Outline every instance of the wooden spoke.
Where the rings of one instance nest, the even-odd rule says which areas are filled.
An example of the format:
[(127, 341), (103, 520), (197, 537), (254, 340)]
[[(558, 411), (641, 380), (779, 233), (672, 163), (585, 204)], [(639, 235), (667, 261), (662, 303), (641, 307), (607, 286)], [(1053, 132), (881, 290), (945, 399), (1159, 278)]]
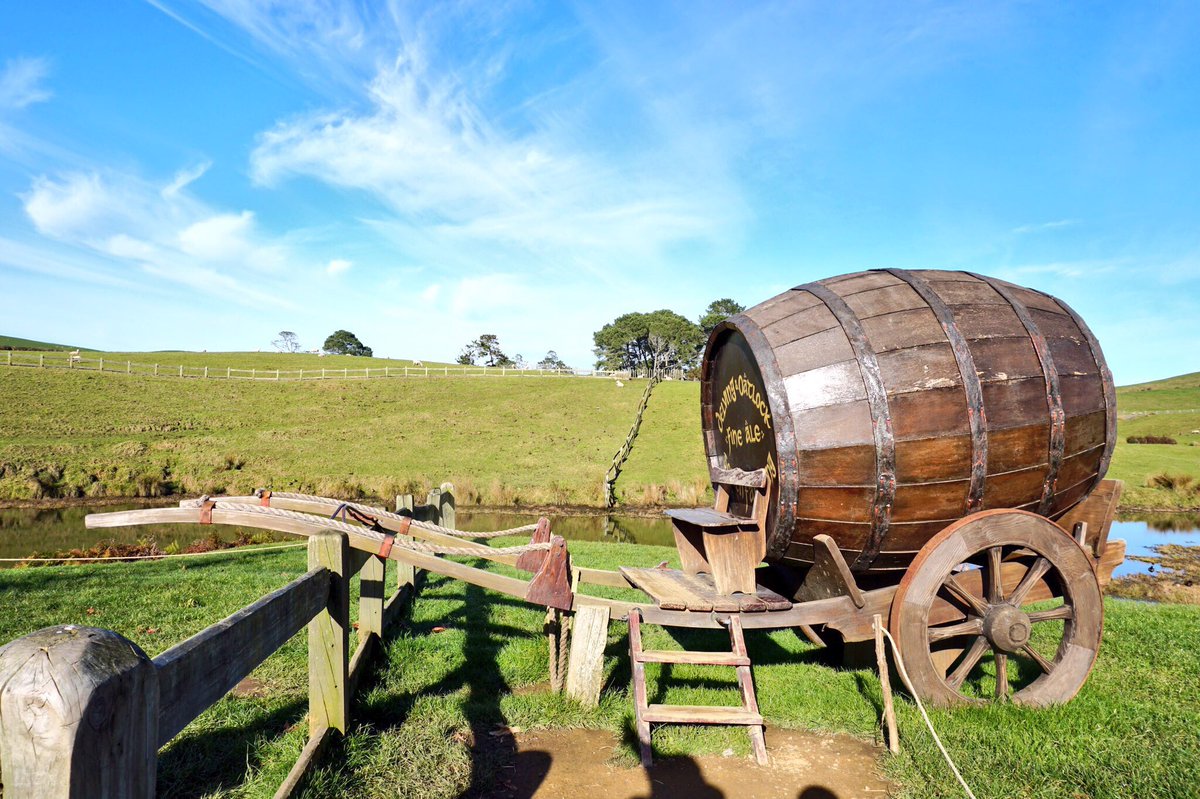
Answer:
[(979, 635), (983, 632), (982, 621), (979, 617), (973, 617), (961, 623), (928, 629), (928, 641), (932, 643), (955, 637), (967, 635)]
[(994, 649), (994, 660), (996, 671), (996, 679), (995, 696), (998, 700), (1007, 698), (1009, 694), (1009, 688), (1007, 668), (1008, 656), (1004, 653)]
[(976, 596), (960, 584), (954, 574), (948, 574), (945, 579), (943, 584), (949, 593), (970, 608), (979, 617), (986, 615), (988, 608), (981, 598)]
[(1054, 668), (1053, 664), (1049, 661), (1031, 645), (1027, 643), (1022, 647), (1022, 651), (1036, 662), (1045, 674), (1050, 674)]
[[(946, 527), (920, 550), (896, 590), (889, 625), (910, 674), (913, 690), (933, 706), (1007, 701), (1028, 706), (1046, 706), (1070, 700), (1086, 680), (1099, 648), (1104, 613), (1100, 585), (1088, 553), (1051, 520), (1022, 510), (987, 510), (968, 516)], [(997, 681), (981, 695), (967, 686), (972, 674), (979, 675), (981, 658), (991, 652)], [(1034, 660), (1038, 669), (1018, 685), (1012, 684), (1014, 658)], [(1024, 625), (1054, 620), (1064, 623), (1039, 627), (1040, 652), (1023, 636), (1013, 639)], [(1035, 603), (1048, 603), (1028, 614), (1014, 609)], [(963, 563), (979, 566), (962, 571)]]
[(1053, 620), (1073, 620), (1075, 615), (1074, 610), (1070, 605), (1065, 604), (1056, 608), (1028, 613), (1028, 617), (1031, 623), (1035, 623)]
[(996, 546), (988, 549), (987, 571), (986, 575), (987, 581), (987, 601), (993, 605), (1003, 602), (1002, 547)]
[(1047, 559), (1039, 556), (1030, 567), (1010, 596), (1008, 601), (1015, 606), (1019, 607), (1034, 585), (1049, 569), (1051, 565)]
[(989, 647), (988, 640), (980, 634), (974, 641), (952, 673), (947, 676), (946, 681), (949, 685), (956, 689), (960, 686), (977, 664)]

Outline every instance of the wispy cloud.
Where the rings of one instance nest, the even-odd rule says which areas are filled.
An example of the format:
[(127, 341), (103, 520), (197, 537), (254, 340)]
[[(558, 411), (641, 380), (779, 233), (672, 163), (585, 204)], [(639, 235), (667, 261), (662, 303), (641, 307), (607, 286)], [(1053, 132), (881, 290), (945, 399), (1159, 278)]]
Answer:
[(1071, 219), (1063, 219), (1047, 222), (1022, 225), (1012, 229), (1011, 233), (1017, 235), (1021, 235), (1044, 232), (1059, 229), (1071, 227), (1079, 224), (1079, 220)]
[(185, 186), (199, 174), (196, 168), (182, 172), (163, 186), (127, 174), (90, 172), (37, 177), (22, 198), (25, 211), (37, 231), (51, 241), (100, 258), (92, 261), (94, 270), (100, 275), (124, 264), (126, 270), (135, 269), (176, 284), (221, 295), (235, 302), (264, 302), (275, 306), (291, 304), (280, 296), (258, 290), (244, 280), (248, 273), (278, 273), (289, 260), (286, 246), (257, 231), (253, 212), (226, 213), (215, 210), (186, 193)]
[(338, 276), (348, 271), (352, 267), (352, 262), (348, 260), (339, 258), (330, 260), (325, 269), (326, 273), (331, 276)]
[(49, 100), (53, 94), (43, 85), (49, 73), (49, 62), (43, 58), (19, 57), (6, 61), (4, 69), (0, 71), (0, 109), (20, 109), (33, 104)]

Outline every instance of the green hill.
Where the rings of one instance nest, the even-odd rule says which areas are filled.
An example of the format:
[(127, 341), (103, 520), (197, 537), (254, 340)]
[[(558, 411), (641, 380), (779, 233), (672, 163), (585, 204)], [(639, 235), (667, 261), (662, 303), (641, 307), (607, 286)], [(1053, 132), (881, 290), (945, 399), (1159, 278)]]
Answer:
[[(84, 370), (13, 368), (0, 368), (0, 499), (89, 496), (242, 493), (259, 486), (347, 497), (371, 496), (385, 499), (453, 479), (464, 501), (495, 505), (547, 503), (600, 505), (604, 473), (627, 432), (645, 382), (587, 378), (407, 378), (296, 382), (158, 379)], [(628, 496), (692, 497), (706, 488), (698, 433), (684, 411), (698, 407), (698, 384), (666, 384), (655, 392), (655, 410), (665, 411), (660, 427), (689, 433), (644, 433), (659, 451), (628, 466), (618, 487)], [(275, 363), (308, 357), (239, 353), (241, 368), (262, 358)], [(227, 363), (231, 354), (169, 354), (176, 356)], [(340, 368), (342, 358), (321, 358), (321, 363)], [(366, 358), (345, 358), (356, 367), (366, 366)], [(154, 354), (135, 353), (140, 362), (153, 361)], [(671, 483), (665, 490), (647, 484), (657, 480)]]
[(26, 339), (17, 337), (0, 335), (0, 350), (46, 351), (69, 351), (76, 350), (81, 348)]
[[(1200, 509), (1200, 371), (1151, 382), (1117, 388), (1118, 443), (1109, 475), (1127, 482), (1122, 504), (1130, 507)], [(1177, 444), (1130, 444), (1127, 439), (1132, 436), (1161, 436), (1174, 439)]]
[[(591, 378), (408, 378), (295, 382), (156, 379), (89, 370), (0, 368), (0, 499), (85, 496), (241, 492), (260, 486), (339, 495), (388, 498), (451, 478), (468, 501), (492, 505), (550, 503), (600, 505), (601, 484), (610, 459), (625, 437), (645, 383)], [(1125, 506), (1164, 509), (1200, 508), (1200, 372), (1118, 389), (1119, 441), (1109, 475), (1126, 481)], [(616, 486), (619, 499), (626, 505), (702, 503), (708, 490), (699, 426), (699, 384), (667, 381), (655, 389), (639, 438)], [(411, 367), (414, 361), (304, 354), (162, 352), (158, 353), (87, 353), (120, 373), (125, 362), (191, 369), (321, 370)], [(1170, 436), (1177, 444), (1128, 444), (1128, 436)], [(426, 363), (432, 374), (446, 365)]]

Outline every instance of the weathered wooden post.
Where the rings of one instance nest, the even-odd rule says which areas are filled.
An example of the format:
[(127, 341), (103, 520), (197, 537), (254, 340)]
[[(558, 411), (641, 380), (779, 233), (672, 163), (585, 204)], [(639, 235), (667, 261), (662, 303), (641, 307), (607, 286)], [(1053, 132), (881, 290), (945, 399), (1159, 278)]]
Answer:
[(441, 491), (440, 502), (440, 524), (445, 527), (456, 529), (456, 503), (453, 484), (449, 482), (443, 482), (440, 487)]
[(0, 650), (0, 761), (5, 799), (149, 799), (155, 796), (158, 737), (159, 701), (158, 674), (152, 662), (139, 647), (113, 631), (68, 625), (43, 629), (11, 642)]
[(570, 657), (566, 680), (566, 693), (586, 705), (594, 707), (598, 704), (603, 681), (604, 652), (607, 644), (610, 612), (608, 607), (583, 605), (575, 614), (570, 626)]
[[(401, 591), (406, 584), (415, 588), (416, 569), (412, 564), (397, 561), (397, 589)], [(396, 496), (396, 506), (395, 511), (399, 514), (412, 516), (414, 509), (414, 498), (412, 494), (405, 494)], [(397, 536), (397, 541), (403, 542), (413, 540), (407, 536)]]
[(331, 582), (327, 605), (308, 625), (309, 645), (309, 725), (310, 737), (324, 736), (326, 729), (346, 732), (349, 715), (348, 664), (349, 594), (349, 547), (347, 537), (341, 532), (311, 536), (308, 543), (308, 568), (325, 567), (331, 571)]
[(442, 488), (432, 488), (427, 495), (426, 501), (425, 520), (438, 525), (442, 524), (441, 518)]
[(386, 565), (388, 560), (371, 554), (366, 560), (360, 572), (361, 577), (360, 594), (359, 625), (358, 632), (361, 646), (372, 637), (382, 639), (384, 621)]

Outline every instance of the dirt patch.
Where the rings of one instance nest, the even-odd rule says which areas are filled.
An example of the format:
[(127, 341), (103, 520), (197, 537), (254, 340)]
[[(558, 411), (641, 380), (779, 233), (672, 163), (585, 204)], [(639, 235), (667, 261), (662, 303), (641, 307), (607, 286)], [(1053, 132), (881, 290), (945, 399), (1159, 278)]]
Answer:
[(890, 795), (892, 786), (880, 776), (878, 767), (879, 749), (866, 742), (847, 736), (828, 736), (792, 730), (767, 730), (770, 765), (763, 768), (747, 757), (712, 756), (661, 759), (648, 772), (639, 767), (627, 768), (612, 765), (613, 754), (620, 743), (607, 731), (577, 729), (518, 733), (514, 766), (497, 779), (491, 796), (515, 799), (724, 799), (878, 799)]

